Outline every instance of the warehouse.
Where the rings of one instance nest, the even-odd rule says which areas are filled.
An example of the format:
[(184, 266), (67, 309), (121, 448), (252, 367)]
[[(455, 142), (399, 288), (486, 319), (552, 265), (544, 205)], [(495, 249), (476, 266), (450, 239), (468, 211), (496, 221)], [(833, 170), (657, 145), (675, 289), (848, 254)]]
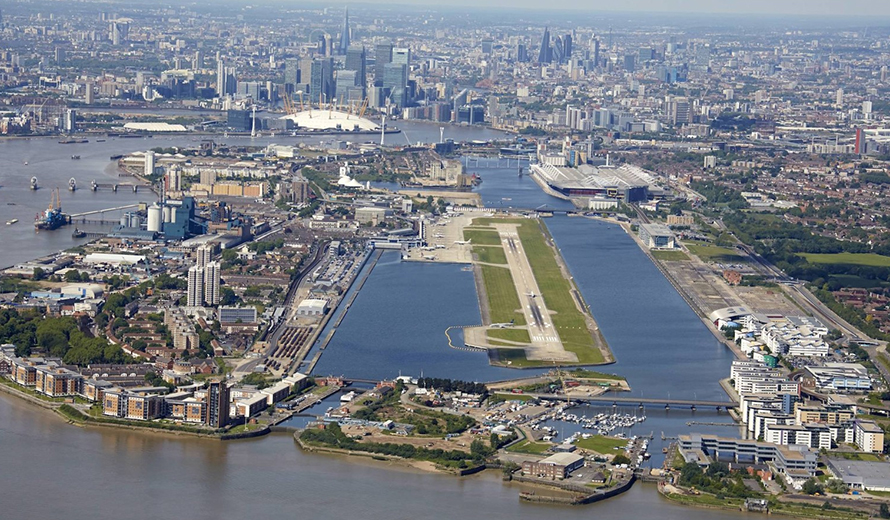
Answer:
[(318, 299), (306, 299), (299, 304), (297, 310), (297, 316), (304, 317), (319, 317), (327, 313), (328, 303), (326, 300)]

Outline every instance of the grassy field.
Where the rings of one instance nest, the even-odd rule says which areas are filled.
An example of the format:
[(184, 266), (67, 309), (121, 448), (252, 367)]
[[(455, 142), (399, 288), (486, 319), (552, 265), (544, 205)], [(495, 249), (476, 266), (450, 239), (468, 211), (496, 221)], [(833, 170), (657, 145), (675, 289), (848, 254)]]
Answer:
[(734, 250), (727, 248), (710, 245), (687, 243), (685, 244), (691, 253), (697, 256), (704, 261), (709, 262), (709, 261), (729, 263), (744, 261), (744, 258), (737, 254)]
[(523, 314), (517, 311), (521, 307), (512, 276), (509, 269), (484, 265), (481, 267), (490, 313), (491, 323), (507, 323), (514, 319), (516, 325), (525, 325), (525, 319)]
[(463, 232), (464, 240), (472, 240), (472, 245), (501, 245), (501, 240), (498, 233), (493, 230), (478, 230), (464, 229)]
[(687, 254), (681, 251), (653, 250), (651, 252), (654, 258), (665, 261), (679, 261), (690, 260)]
[(525, 368), (552, 367), (554, 363), (550, 362), (527, 359), (524, 349), (518, 348), (501, 348), (490, 350), (491, 362), (496, 365), (510, 366), (516, 368)]
[(493, 338), (516, 342), (523, 343), (530, 343), (530, 339), (528, 331), (524, 329), (517, 329), (494, 329), (487, 331), (488, 338)]
[(627, 439), (620, 439), (598, 435), (596, 435), (586, 439), (579, 439), (574, 444), (580, 448), (596, 452), (602, 454), (614, 454), (618, 452), (615, 448), (622, 448), (626, 447), (628, 443)]
[(593, 379), (608, 380), (625, 381), (624, 377), (613, 374), (609, 374), (583, 369), (574, 369), (566, 372), (567, 375), (582, 379)]
[(816, 264), (834, 264), (859, 265), (877, 267), (890, 267), (890, 257), (871, 253), (859, 253), (861, 254), (852, 253), (821, 254), (802, 253), (798, 255), (804, 258), (809, 262)]
[(505, 253), (502, 247), (492, 246), (481, 246), (472, 248), (473, 253), (476, 254), (480, 262), (487, 263), (505, 265), (507, 264)]
[(506, 449), (506, 451), (511, 452), (538, 454), (543, 454), (553, 445), (546, 443), (539, 443), (527, 440), (518, 443)]

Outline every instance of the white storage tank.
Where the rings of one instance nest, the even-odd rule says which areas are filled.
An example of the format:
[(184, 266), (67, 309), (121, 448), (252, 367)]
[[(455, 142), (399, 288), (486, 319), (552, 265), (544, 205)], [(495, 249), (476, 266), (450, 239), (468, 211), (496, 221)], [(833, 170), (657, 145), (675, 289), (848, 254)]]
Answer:
[(147, 230), (153, 232), (160, 232), (162, 223), (163, 216), (162, 209), (156, 203), (147, 209)]
[(173, 216), (172, 218), (173, 212), (172, 207), (168, 206), (164, 206), (163, 209), (163, 221), (164, 223), (168, 223), (172, 222)]

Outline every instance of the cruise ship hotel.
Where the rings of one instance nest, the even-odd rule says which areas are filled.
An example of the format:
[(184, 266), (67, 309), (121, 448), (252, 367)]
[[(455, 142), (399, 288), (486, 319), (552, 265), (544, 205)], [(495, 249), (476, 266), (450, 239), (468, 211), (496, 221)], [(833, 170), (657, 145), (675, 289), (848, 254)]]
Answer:
[(576, 167), (567, 166), (563, 161), (552, 161), (550, 157), (544, 156), (540, 162), (531, 166), (531, 175), (542, 188), (552, 195), (565, 199), (585, 197), (619, 199), (627, 203), (646, 202), (650, 197), (661, 198), (665, 195), (662, 188), (655, 185), (655, 179), (653, 174), (637, 166), (622, 164), (617, 166), (606, 163), (601, 165), (583, 164)]

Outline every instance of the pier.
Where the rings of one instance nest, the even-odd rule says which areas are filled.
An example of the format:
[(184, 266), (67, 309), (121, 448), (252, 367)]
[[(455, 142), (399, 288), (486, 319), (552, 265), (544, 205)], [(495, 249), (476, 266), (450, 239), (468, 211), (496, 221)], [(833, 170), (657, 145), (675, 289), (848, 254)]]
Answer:
[[(607, 394), (599, 396), (580, 397), (574, 396), (568, 398), (573, 401), (579, 401), (593, 403), (610, 403), (614, 406), (621, 405), (662, 405), (668, 410), (671, 406), (686, 407), (694, 410), (699, 407), (709, 407), (719, 409), (725, 408), (727, 410), (738, 406), (738, 403), (731, 401), (719, 401), (688, 399), (658, 398), (628, 397), (623, 397), (611, 396)], [(528, 396), (543, 400), (564, 401), (567, 399), (565, 395), (543, 394), (522, 394)]]

